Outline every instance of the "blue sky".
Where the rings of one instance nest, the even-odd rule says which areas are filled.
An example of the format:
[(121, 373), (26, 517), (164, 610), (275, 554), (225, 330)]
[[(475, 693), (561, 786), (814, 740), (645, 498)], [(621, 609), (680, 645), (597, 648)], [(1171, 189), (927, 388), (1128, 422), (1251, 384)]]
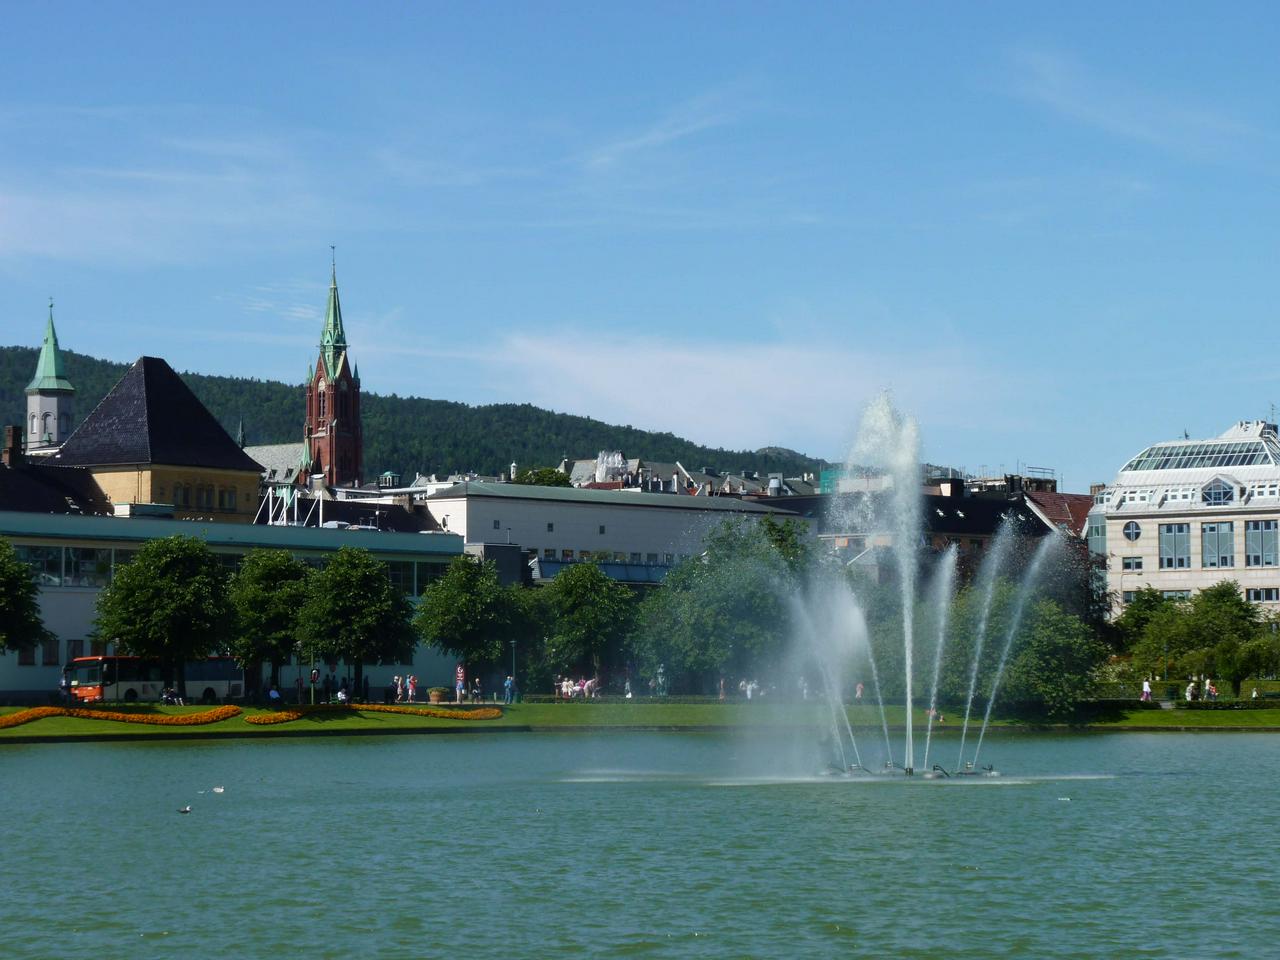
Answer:
[(1280, 97), (1280, 15), (1272, 4), (389, 4), (4, 3), (0, 42), (0, 342), (37, 344), (50, 294), (65, 347), (121, 361), (158, 354), (180, 369), (298, 381), (315, 354), (334, 243), (349, 339), (367, 390), (472, 402), (523, 401), (740, 449), (779, 444), (835, 460), (844, 457), (867, 399), (886, 386), (919, 419), (927, 458), (975, 470), (1047, 465), (1080, 491), (1156, 439), (1215, 434), (1237, 419), (1267, 416), (1280, 397), (1275, 358)]

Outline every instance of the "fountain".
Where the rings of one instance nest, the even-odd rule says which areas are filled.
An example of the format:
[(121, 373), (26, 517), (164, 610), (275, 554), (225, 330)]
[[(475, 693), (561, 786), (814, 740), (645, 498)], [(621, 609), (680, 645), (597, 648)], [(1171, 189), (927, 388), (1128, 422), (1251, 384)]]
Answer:
[[(863, 491), (843, 499), (835, 508), (837, 528), (863, 533), (867, 547), (850, 565), (871, 550), (887, 548), (895, 567), (897, 619), (892, 628), (900, 631), (902, 661), (893, 656), (894, 682), (900, 681), (905, 712), (902, 763), (896, 763), (882, 682), (884, 652), (879, 663), (867, 622), (865, 600), (850, 584), (843, 567), (836, 576), (821, 578), (792, 603), (800, 637), (809, 638), (804, 652), (818, 667), (829, 716), (823, 726), (834, 747), (829, 767), (844, 772), (916, 774), (914, 705), (917, 643), (921, 636), (933, 642), (921, 776), (930, 779), (999, 776), (993, 765), (979, 766), (978, 760), (998, 694), (1028, 606), (1047, 560), (1060, 545), (1058, 535), (1044, 537), (1014, 584), (1012, 599), (1002, 601), (1003, 622), (995, 619), (997, 585), (1009, 576), (1022, 518), (1006, 515), (990, 548), (985, 553), (970, 591), (974, 621), (971, 658), (964, 666), (968, 679), (956, 766), (951, 771), (930, 762), (955, 589), (958, 548), (953, 544), (936, 556), (923, 595), (917, 596), (924, 528), (920, 488), (919, 435), (916, 422), (899, 414), (885, 394), (869, 405), (849, 461), (869, 468), (875, 479), (854, 481)], [(850, 665), (866, 658), (884, 739), (884, 757), (879, 765), (865, 765), (841, 695)], [(973, 757), (966, 759), (965, 751), (984, 664), (988, 633), (1000, 628), (1003, 641), (994, 671), (987, 662), (985, 702)]]

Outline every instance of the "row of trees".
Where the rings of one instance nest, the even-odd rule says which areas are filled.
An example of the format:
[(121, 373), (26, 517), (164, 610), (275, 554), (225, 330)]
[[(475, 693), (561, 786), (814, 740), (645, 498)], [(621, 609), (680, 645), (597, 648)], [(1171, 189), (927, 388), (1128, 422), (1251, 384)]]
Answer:
[(1244, 599), (1237, 582), (1226, 580), (1200, 591), (1189, 599), (1168, 598), (1152, 587), (1138, 590), (1114, 625), (1120, 642), (1132, 655), (1132, 670), (1140, 677), (1216, 677), (1230, 682), (1234, 696), (1239, 696), (1243, 681), (1251, 677), (1275, 675), (1280, 669), (1280, 616)]

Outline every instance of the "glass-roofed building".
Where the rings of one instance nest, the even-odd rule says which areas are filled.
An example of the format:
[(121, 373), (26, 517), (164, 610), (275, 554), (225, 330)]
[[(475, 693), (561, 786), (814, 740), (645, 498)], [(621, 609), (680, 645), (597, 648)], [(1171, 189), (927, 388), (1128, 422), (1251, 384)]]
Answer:
[(1150, 586), (1171, 597), (1184, 597), (1226, 579), (1237, 580), (1247, 600), (1267, 604), (1280, 603), (1280, 445), (1275, 424), (1262, 421), (1241, 421), (1215, 439), (1163, 441), (1145, 449), (1123, 466), (1112, 485), (1096, 495), (1087, 530), (1091, 550), (1107, 558), (1108, 589), (1115, 595), (1117, 613), (1137, 590)]

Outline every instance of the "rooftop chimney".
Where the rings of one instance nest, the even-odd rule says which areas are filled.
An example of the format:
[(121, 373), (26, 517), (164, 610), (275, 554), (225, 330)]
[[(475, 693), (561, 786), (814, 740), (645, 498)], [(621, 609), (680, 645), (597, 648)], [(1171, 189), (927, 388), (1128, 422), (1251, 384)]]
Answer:
[(15, 467), (21, 465), (23, 458), (23, 448), (22, 427), (15, 425), (5, 425), (4, 430), (4, 443), (2, 457), (0, 457), (4, 466), (9, 467)]

